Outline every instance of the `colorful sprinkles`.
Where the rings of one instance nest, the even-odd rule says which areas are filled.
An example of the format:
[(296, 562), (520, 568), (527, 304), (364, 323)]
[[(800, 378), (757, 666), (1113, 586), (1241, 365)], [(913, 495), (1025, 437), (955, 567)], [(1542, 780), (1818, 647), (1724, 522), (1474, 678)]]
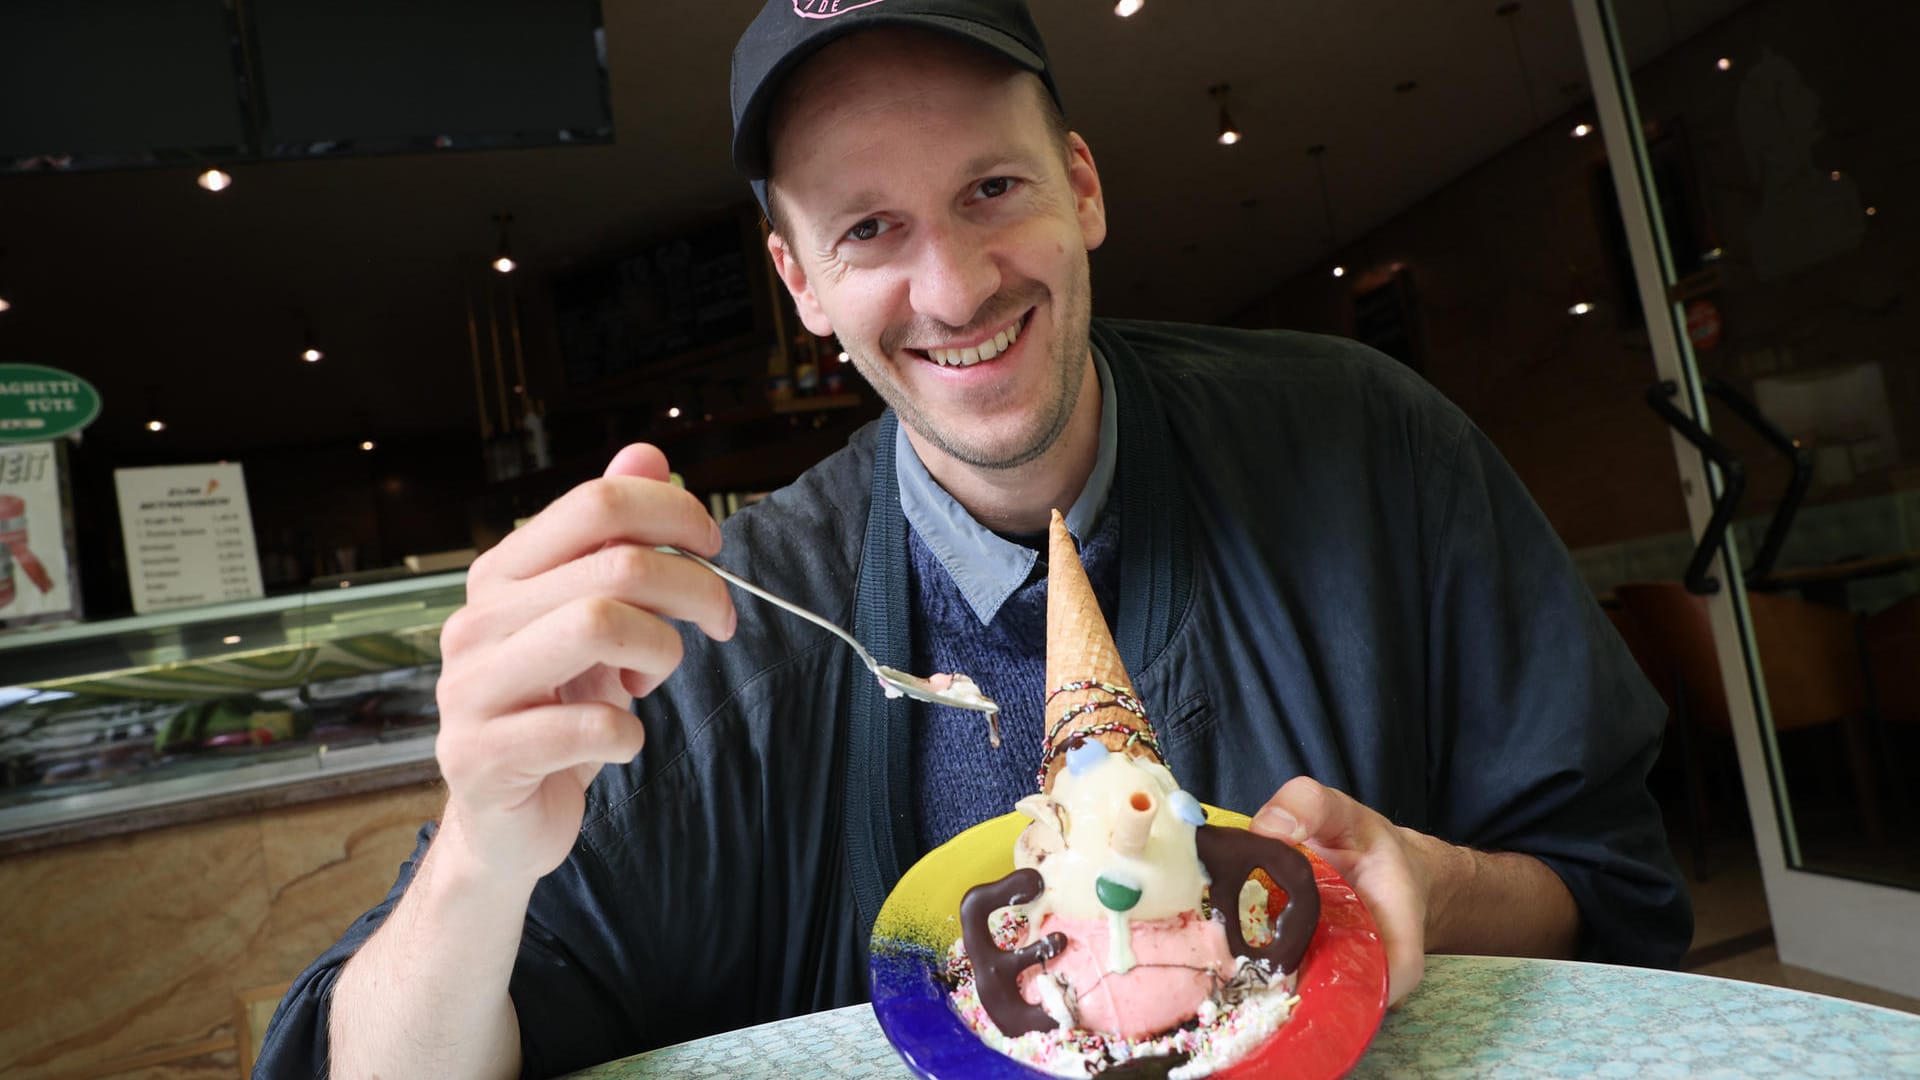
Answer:
[(1124, 709), (1144, 720), (1146, 716), (1144, 708), (1132, 694), (1131, 689), (1094, 680), (1080, 680), (1065, 684), (1049, 692), (1046, 698), (1047, 703), (1063, 694), (1089, 690), (1100, 690), (1112, 697), (1111, 701), (1093, 701), (1085, 702), (1067, 709), (1059, 720), (1047, 734), (1047, 741), (1053, 741), (1054, 735), (1076, 719), (1102, 709), (1116, 707)]
[(1043, 752), (1042, 760), (1036, 774), (1036, 783), (1041, 790), (1045, 790), (1047, 775), (1062, 746), (1110, 732), (1125, 732), (1129, 734), (1123, 748), (1130, 748), (1137, 744), (1147, 747), (1158, 760), (1164, 761), (1157, 739), (1151, 730), (1144, 731), (1122, 721), (1110, 721), (1074, 730), (1069, 738), (1063, 742), (1049, 741)]

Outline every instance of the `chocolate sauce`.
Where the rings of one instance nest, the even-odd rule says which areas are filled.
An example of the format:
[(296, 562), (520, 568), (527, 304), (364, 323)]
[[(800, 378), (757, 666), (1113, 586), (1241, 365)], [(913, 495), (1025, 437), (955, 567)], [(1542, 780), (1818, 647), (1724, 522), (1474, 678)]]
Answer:
[[(1226, 933), (1230, 950), (1237, 956), (1271, 962), (1276, 976), (1295, 972), (1319, 923), (1320, 898), (1311, 861), (1290, 844), (1242, 829), (1207, 825), (1196, 829), (1197, 853), (1211, 880), (1214, 906), (1226, 916)], [(1264, 869), (1287, 894), (1287, 904), (1274, 920), (1274, 939), (1265, 946), (1248, 946), (1237, 910), (1239, 892), (1255, 869)]]
[(982, 1006), (1003, 1034), (1011, 1038), (1030, 1032), (1053, 1029), (1059, 1024), (1039, 1006), (1026, 1002), (1019, 992), (1018, 977), (1021, 972), (1058, 954), (1067, 944), (1065, 936), (1057, 932), (1024, 947), (1005, 951), (995, 943), (989, 921), (992, 914), (1001, 908), (1029, 902), (1041, 895), (1045, 883), (1039, 871), (1030, 868), (1018, 870), (996, 881), (976, 886), (966, 893), (959, 908), (964, 946), (973, 969), (976, 987)]

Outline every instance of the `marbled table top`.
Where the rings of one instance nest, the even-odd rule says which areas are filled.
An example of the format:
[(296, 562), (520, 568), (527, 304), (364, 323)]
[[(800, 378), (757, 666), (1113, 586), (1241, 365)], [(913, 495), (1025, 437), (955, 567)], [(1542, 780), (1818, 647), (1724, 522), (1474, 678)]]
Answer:
[[(1633, 1077), (1738, 1078), (1775, 1075), (1805, 1077), (1920, 1077), (1920, 1016), (1798, 991), (1696, 975), (1578, 963), (1471, 957), (1430, 957), (1424, 981), (1402, 1008), (1389, 1013), (1353, 1077)], [(868, 1006), (861, 1005), (712, 1036), (600, 1066), (576, 1075), (611, 1080), (662, 1077), (740, 1080), (817, 1075), (888, 1078), (911, 1075), (880, 1031)]]

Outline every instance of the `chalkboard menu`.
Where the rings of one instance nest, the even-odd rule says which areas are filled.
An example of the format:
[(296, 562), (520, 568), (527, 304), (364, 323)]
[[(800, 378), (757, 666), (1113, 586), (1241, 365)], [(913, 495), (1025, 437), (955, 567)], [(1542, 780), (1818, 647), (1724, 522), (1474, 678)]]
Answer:
[(759, 259), (749, 262), (746, 230), (738, 217), (728, 218), (565, 275), (554, 282), (554, 301), (567, 384), (578, 387), (664, 365), (710, 349), (745, 343), (756, 334), (756, 295), (765, 288)]

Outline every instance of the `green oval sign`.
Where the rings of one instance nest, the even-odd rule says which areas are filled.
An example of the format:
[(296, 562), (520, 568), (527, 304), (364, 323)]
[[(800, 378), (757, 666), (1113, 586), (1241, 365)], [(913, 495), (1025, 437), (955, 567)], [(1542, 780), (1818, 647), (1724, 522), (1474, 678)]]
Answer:
[(97, 417), (101, 407), (101, 396), (90, 383), (76, 375), (50, 367), (22, 364), (0, 364), (0, 443), (40, 441), (75, 432), (87, 426)]

